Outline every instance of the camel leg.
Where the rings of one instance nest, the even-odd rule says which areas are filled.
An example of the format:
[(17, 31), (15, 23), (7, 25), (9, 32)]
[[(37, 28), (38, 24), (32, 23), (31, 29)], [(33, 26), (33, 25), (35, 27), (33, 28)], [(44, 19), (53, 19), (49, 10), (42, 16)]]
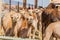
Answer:
[(15, 36), (13, 37), (17, 37), (17, 28), (18, 26), (16, 24), (14, 31)]
[(44, 40), (49, 40), (53, 32), (53, 27), (49, 26), (48, 26), (46, 30), (46, 34)]
[(32, 30), (31, 26), (28, 32), (28, 33), (27, 37), (28, 35), (30, 40), (31, 38), (31, 28)]
[(60, 40), (58, 37), (57, 40)]
[(56, 40), (56, 37), (51, 36), (50, 40)]
[(35, 38), (35, 34), (36, 30), (34, 30), (33, 35), (33, 40)]

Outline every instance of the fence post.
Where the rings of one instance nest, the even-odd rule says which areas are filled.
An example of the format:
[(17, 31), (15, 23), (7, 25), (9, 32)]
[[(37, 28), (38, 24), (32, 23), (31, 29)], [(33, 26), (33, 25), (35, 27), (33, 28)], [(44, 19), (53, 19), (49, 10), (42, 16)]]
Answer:
[(17, 12), (19, 12), (19, 0), (18, 3)]
[(26, 0), (23, 0), (23, 7), (25, 10), (26, 6)]
[(35, 8), (37, 8), (38, 2), (38, 0), (35, 0)]
[(11, 11), (11, 0), (9, 0), (9, 11)]

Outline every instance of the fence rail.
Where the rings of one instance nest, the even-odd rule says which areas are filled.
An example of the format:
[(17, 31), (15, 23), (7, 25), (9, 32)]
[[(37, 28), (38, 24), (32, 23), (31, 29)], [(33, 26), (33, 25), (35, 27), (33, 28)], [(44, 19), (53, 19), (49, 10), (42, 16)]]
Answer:
[(26, 39), (22, 38), (18, 38), (14, 37), (4, 36), (0, 36), (0, 40), (39, 40), (37, 39), (32, 39), (24, 38)]

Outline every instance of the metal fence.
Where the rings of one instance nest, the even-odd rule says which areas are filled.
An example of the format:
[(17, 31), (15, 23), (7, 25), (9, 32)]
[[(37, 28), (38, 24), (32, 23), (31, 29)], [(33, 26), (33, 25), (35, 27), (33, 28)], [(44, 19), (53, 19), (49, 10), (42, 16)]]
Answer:
[(11, 37), (5, 36), (0, 36), (0, 40), (39, 40), (37, 39), (32, 39), (24, 38), (26, 39), (20, 38)]
[[(15, 1), (10, 0), (6, 0), (4, 3), (5, 5), (5, 3), (9, 5), (9, 11), (11, 11), (11, 5), (17, 5), (18, 8), (17, 9), (19, 13), (19, 6), (22, 6), (23, 8), (23, 2)], [(33, 9), (35, 5), (27, 3), (26, 4), (26, 8), (31, 7), (33, 7)], [(6, 3), (6, 1), (7, 1), (7, 2)]]

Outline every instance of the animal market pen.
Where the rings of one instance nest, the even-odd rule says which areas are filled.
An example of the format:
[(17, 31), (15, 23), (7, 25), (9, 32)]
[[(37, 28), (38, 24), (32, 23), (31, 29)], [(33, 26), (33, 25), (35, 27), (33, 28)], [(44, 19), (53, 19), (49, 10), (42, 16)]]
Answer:
[[(32, 33), (29, 37), (30, 38), (25, 38), (25, 39), (12, 37), (6, 36), (0, 36), (0, 39), (10, 40), (38, 40), (38, 39), (32, 39), (31, 39), (31, 35), (34, 37), (34, 35)], [(42, 36), (41, 32), (38, 32), (38, 37), (36, 34), (35, 37), (39, 38), (39, 39), (40, 40), (42, 40)], [(23, 0), (23, 7), (26, 8), (26, 0)], [(9, 0), (9, 11), (11, 11), (11, 0)], [(33, 7), (37, 8), (37, 2), (39, 1), (35, 0), (35, 6)], [(41, 16), (40, 14), (40, 19), (41, 23), (40, 21), (40, 25), (42, 28), (42, 23)], [(0, 4), (1, 6), (0, 7), (2, 7), (2, 3), (3, 5), (2, 0), (0, 0), (1, 3)], [(17, 11), (19, 12), (19, 1), (18, 3), (18, 7)], [(39, 29), (40, 31), (42, 30), (40, 29)], [(31, 32), (31, 29), (30, 30)]]

